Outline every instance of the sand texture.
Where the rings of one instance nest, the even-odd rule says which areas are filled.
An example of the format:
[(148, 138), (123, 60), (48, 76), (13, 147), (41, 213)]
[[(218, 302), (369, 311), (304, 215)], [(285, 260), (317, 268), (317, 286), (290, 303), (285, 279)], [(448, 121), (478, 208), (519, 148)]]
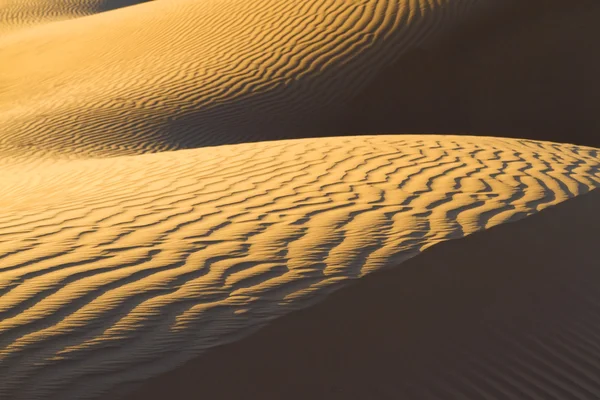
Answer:
[(596, 50), (600, 45), (600, 2), (593, 0), (506, 0), (503, 9), (478, 18), (471, 18), (451, 33), (424, 47), (411, 49), (375, 77), (351, 102), (343, 119), (343, 130), (358, 133), (412, 132), (486, 135), (555, 141), (600, 147), (600, 74), (600, 52)]
[(597, 149), (567, 145), (493, 138), (403, 135), (276, 141), (112, 158), (64, 161), (11, 173), (16, 182), (5, 182), (0, 223), (1, 246), (0, 350), (0, 393), (12, 399), (66, 399), (89, 398), (105, 387), (165, 371), (211, 346), (235, 339), (276, 316), (305, 305), (354, 278), (414, 256), (431, 245), (514, 220), (600, 186), (600, 162)]
[[(402, 271), (403, 262), (447, 242), (530, 216), (598, 188), (600, 184), (600, 129), (597, 36), (598, 2), (528, 2), (507, 0), (163, 0), (147, 2), (119, 0), (0, 0), (0, 333), (0, 400), (97, 400), (178, 367), (217, 346), (238, 341), (279, 318), (318, 303), (337, 290), (388, 267)], [(575, 368), (570, 379), (579, 382), (590, 371)], [(524, 250), (516, 262), (529, 263)], [(564, 54), (570, 47), (578, 62)], [(597, 392), (592, 384), (584, 395)], [(594, 338), (586, 345), (600, 347)]]
[[(596, 110), (600, 101), (599, 56), (596, 39), (599, 35), (600, 3), (594, 0), (575, 0), (566, 7), (563, 0), (356, 0), (298, 1), (292, 0), (177, 0), (150, 2), (20, 30), (0, 38), (0, 68), (0, 154), (26, 154), (43, 150), (51, 153), (124, 154), (273, 139), (365, 133), (444, 133), (522, 137), (600, 147), (600, 114)], [(46, 0), (43, 4), (66, 4)]]
[(131, 5), (147, 1), (147, 0), (58, 0), (51, 1), (46, 0), (2, 0), (0, 3), (0, 38), (26, 28), (36, 27), (40, 25), (56, 21), (60, 21), (80, 17)]
[(289, 314), (273, 322), (256, 334), (235, 343), (214, 349), (193, 361), (147, 384), (124, 400), (195, 400), (194, 392), (210, 398), (229, 399), (248, 398), (248, 393), (266, 400), (302, 400), (315, 397), (337, 400), (387, 399), (434, 400), (461, 399), (575, 399), (596, 400), (600, 393), (600, 349), (597, 337), (600, 321), (598, 307), (600, 296), (598, 258), (598, 238), (600, 234), (600, 191), (596, 190), (516, 222), (495, 227), (460, 240), (444, 242), (394, 268), (371, 274), (336, 292), (314, 307)]
[(285, 0), (175, 0), (150, 2), (21, 31), (0, 39), (0, 59), (11, 61), (0, 65), (0, 124), (0, 154), (61, 153), (66, 152), (89, 155), (135, 154), (170, 149), (281, 138), (312, 136), (331, 136), (346, 103), (384, 68), (406, 51), (446, 33), (463, 21), (486, 12), (498, 1), (456, 0), (452, 1), (344, 0), (309, 1)]

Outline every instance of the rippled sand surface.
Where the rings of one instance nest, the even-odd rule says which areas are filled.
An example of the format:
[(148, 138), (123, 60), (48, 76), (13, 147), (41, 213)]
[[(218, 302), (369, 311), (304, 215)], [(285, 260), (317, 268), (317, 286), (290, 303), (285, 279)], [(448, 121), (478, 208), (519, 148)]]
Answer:
[[(147, 379), (170, 370), (216, 346), (238, 340), (288, 312), (312, 305), (348, 282), (385, 267), (403, 268), (401, 263), (436, 244), (522, 218), (600, 187), (600, 149), (570, 143), (568, 131), (564, 143), (479, 136), (425, 135), (365, 128), (382, 98), (370, 90), (393, 70), (404, 78), (403, 56), (438, 46), (444, 38), (506, 10), (509, 2), (498, 0), (258, 0), (159, 0), (150, 2), (6, 0), (0, 3), (0, 324), (0, 398), (20, 400), (53, 399), (95, 399), (116, 387)], [(351, 122), (365, 136), (352, 136)], [(394, 120), (405, 120), (400, 106)], [(420, 121), (436, 117), (434, 109)]]
[(20, 164), (3, 182), (5, 190), (0, 218), (1, 286), (0, 361), (7, 372), (0, 379), (2, 392), (12, 398), (85, 398), (112, 384), (161, 372), (216, 344), (227, 342), (290, 310), (304, 306), (348, 281), (414, 256), (431, 245), (514, 220), (600, 186), (600, 163), (596, 149), (540, 142), (471, 137), (397, 135), (279, 141), (103, 159), (64, 161), (25, 170)]

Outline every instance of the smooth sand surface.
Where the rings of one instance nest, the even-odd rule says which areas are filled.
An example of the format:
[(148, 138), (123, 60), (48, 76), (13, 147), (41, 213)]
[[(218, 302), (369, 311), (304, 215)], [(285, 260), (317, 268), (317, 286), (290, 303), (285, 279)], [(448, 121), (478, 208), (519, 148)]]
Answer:
[(596, 191), (514, 223), (507, 224), (455, 241), (442, 243), (395, 268), (374, 273), (338, 291), (316, 306), (282, 317), (255, 334), (238, 342), (217, 348), (176, 370), (151, 381), (123, 400), (189, 400), (204, 397), (215, 399), (257, 398), (266, 400), (319, 398), (336, 399), (598, 399), (600, 395), (600, 350), (598, 338), (600, 291), (599, 287), (598, 240), (600, 233), (600, 191)]
[(344, 119), (345, 130), (357, 133), (401, 132), (426, 133), (466, 133), (556, 141), (600, 147), (600, 115), (597, 111), (600, 104), (600, 52), (596, 50), (600, 45), (600, 2), (593, 0), (507, 0), (504, 10), (470, 20), (434, 44), (410, 50), (392, 65), (387, 67), (354, 98)]
[(600, 161), (597, 149), (535, 141), (459, 136), (386, 135), (264, 142), (100, 159), (58, 160), (53, 163), (5, 166), (0, 217), (1, 291), (0, 304), (0, 394), (11, 399), (89, 399), (114, 385), (149, 377), (179, 365), (207, 348), (239, 338), (279, 315), (306, 306), (349, 281), (414, 256), (430, 246), (526, 216), (600, 186)]
[[(582, 77), (580, 71), (593, 71), (595, 49), (584, 49), (595, 41), (569, 39), (582, 63), (550, 58), (548, 92), (532, 92), (530, 97), (509, 90), (530, 80), (509, 78), (529, 63), (513, 46), (525, 42), (545, 56), (562, 53), (537, 46), (539, 35), (577, 38), (550, 26), (588, 27), (596, 8), (581, 3), (557, 14), (555, 6), (519, 8), (512, 0), (160, 0), (122, 7), (130, 3), (108, 1), (0, 2), (0, 21), (10, 21), (0, 31), (0, 373), (0, 398), (13, 400), (92, 399), (180, 366), (211, 348), (240, 339), (278, 317), (310, 305), (371, 272), (394, 266), (437, 244), (522, 218), (600, 187), (600, 149), (567, 143), (596, 144), (581, 138), (598, 116), (594, 96), (562, 96), (551, 88), (572, 88), (572, 93), (596, 92), (594, 76)], [(442, 103), (456, 116), (506, 129), (466, 133), (523, 136), (530, 127), (553, 127), (536, 137), (565, 143), (477, 136), (413, 135), (396, 121), (422, 121), (411, 133), (426, 132), (429, 121), (446, 121)], [(436, 63), (410, 63), (415, 52), (444, 59), (444, 43), (456, 45), (463, 40), (469, 49), (445, 79), (426, 69)], [(482, 87), (477, 65), (489, 65), (514, 56), (514, 68), (487, 68), (482, 76), (498, 76), (495, 84)], [(467, 89), (457, 102), (443, 83), (449, 81)], [(539, 22), (542, 15), (559, 16), (566, 25)], [(487, 87), (497, 93), (488, 105), (479, 99)], [(562, 99), (564, 107), (545, 109), (546, 99)], [(591, 374), (577, 368), (569, 377), (578, 382)], [(492, 28), (483, 35), (465, 33), (484, 24)], [(390, 122), (393, 130), (382, 132), (376, 122)], [(454, 131), (450, 123), (426, 133)], [(494, 26), (508, 26), (499, 39), (494, 34)], [(482, 106), (462, 109), (467, 98)], [(409, 66), (408, 72), (393, 73), (400, 64)], [(516, 119), (514, 109), (531, 119)], [(398, 104), (398, 109), (381, 107), (377, 104)]]

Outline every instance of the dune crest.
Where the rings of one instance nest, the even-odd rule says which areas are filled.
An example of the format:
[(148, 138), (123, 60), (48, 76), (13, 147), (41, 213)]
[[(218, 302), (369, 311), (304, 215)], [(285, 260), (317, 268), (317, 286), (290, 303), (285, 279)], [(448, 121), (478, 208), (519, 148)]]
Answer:
[(0, 370), (0, 397), (15, 399), (91, 399), (113, 385), (148, 377), (172, 368), (208, 348), (247, 334), (275, 317), (310, 304), (350, 280), (404, 260), (437, 243), (520, 218), (600, 186), (600, 162), (597, 149), (535, 141), (469, 137), (404, 135), (314, 139), (256, 143), (112, 158), (63, 161), (30, 169), (5, 180), (0, 219)]

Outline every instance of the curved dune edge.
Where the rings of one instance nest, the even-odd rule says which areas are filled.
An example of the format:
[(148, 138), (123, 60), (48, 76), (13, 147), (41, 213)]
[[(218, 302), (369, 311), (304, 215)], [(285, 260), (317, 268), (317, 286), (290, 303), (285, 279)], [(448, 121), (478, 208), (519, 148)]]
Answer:
[(550, 208), (523, 220), (436, 246), (395, 268), (375, 273), (333, 294), (317, 305), (282, 317), (248, 338), (214, 349), (181, 367), (146, 383), (134, 393), (119, 397), (116, 391), (105, 399), (138, 400), (170, 399), (177, 400), (195, 400), (198, 395), (225, 400), (247, 398), (301, 400), (318, 396), (329, 399), (474, 399), (491, 398), (530, 399), (600, 399), (600, 347), (598, 306), (600, 299), (597, 239), (600, 235), (600, 190)]
[(15, 399), (92, 399), (115, 385), (153, 376), (179, 365), (208, 348), (240, 338), (274, 318), (314, 302), (353, 279), (408, 259), (432, 245), (523, 217), (600, 186), (600, 160), (597, 149), (554, 143), (479, 137), (393, 135), (266, 142), (103, 159), (62, 160), (2, 167), (4, 195), (0, 202), (0, 368), (0, 397)]
[(345, 103), (373, 79), (381, 69), (407, 51), (451, 32), (467, 20), (474, 19), (503, 4), (502, 0), (323, 0), (306, 2), (294, 0), (173, 0), (152, 2), (85, 17), (45, 25), (0, 39), (0, 59), (11, 60), (0, 65), (3, 88), (0, 92), (0, 155), (58, 155), (72, 154), (100, 156), (134, 154), (221, 144), (312, 136), (330, 136)]

